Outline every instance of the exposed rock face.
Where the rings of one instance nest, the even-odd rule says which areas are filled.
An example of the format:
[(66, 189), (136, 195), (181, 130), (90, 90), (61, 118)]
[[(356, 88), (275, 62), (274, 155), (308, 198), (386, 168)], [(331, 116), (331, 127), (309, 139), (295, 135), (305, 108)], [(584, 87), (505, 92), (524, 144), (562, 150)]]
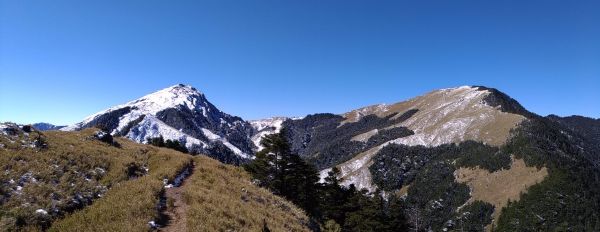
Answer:
[(251, 158), (255, 147), (250, 138), (254, 131), (251, 125), (239, 117), (230, 115), (221, 111), (208, 101), (202, 93), (190, 86), (180, 84), (156, 92), (127, 103), (113, 107), (88, 117), (79, 123), (62, 129), (63, 130), (78, 130), (90, 127), (98, 127), (115, 135), (120, 135), (131, 139), (137, 142), (145, 143), (147, 139), (161, 136), (165, 139), (176, 140), (184, 144), (193, 152), (204, 153), (228, 162), (235, 160), (235, 163)]

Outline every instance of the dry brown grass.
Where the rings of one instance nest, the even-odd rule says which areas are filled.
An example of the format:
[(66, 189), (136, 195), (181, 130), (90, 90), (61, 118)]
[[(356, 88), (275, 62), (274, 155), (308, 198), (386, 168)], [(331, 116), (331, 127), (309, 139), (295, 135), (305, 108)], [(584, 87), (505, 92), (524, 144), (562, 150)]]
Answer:
[[(179, 168), (192, 160), (190, 156), (167, 149), (161, 149), (135, 143), (125, 139), (116, 139), (122, 147), (116, 147), (91, 138), (96, 129), (89, 129), (78, 132), (44, 132), (48, 148), (42, 149), (19, 146), (10, 146), (0, 150), (0, 189), (0, 231), (9, 230), (37, 231), (51, 224), (54, 220), (59, 219), (50, 230), (71, 231), (118, 231), (119, 226), (124, 226), (119, 231), (140, 231), (148, 229), (147, 222), (156, 216), (156, 197), (162, 188), (162, 178), (172, 178)], [(132, 164), (150, 169), (147, 175), (131, 181), (126, 168)], [(93, 204), (70, 215), (72, 208), (85, 206), (89, 200), (94, 200)], [(14, 140), (14, 137), (4, 135), (0, 137), (3, 141)], [(34, 212), (39, 209), (47, 211), (47, 215)], [(74, 205), (74, 201), (81, 202)]]
[[(11, 192), (15, 186), (7, 184), (12, 179), (17, 179), (27, 173), (36, 178), (35, 182), (30, 181), (23, 184), (22, 195), (28, 197), (10, 197), (0, 205), (0, 222), (9, 224), (0, 224), (0, 231), (6, 230), (37, 231), (42, 229), (35, 224), (15, 227), (16, 218), (31, 218), (33, 223), (43, 219), (52, 223), (48, 231), (150, 231), (148, 222), (159, 217), (157, 205), (163, 190), (163, 178), (171, 179), (184, 167), (192, 162), (193, 157), (173, 150), (139, 144), (120, 138), (115, 139), (122, 147), (116, 147), (90, 138), (96, 130), (89, 129), (78, 132), (45, 132), (49, 147), (41, 150), (19, 146), (0, 149), (0, 160), (2, 191)], [(196, 170), (183, 187), (183, 201), (187, 204), (187, 231), (261, 231), (264, 220), (272, 231), (308, 231), (306, 226), (308, 219), (304, 212), (289, 202), (251, 183), (249, 175), (241, 168), (223, 164), (206, 156), (195, 157)], [(108, 190), (101, 193), (102, 197), (95, 197), (93, 203), (80, 210), (64, 215), (49, 215), (43, 218), (35, 214), (35, 209), (46, 209), (49, 213), (58, 201), (52, 199), (53, 193), (60, 193), (62, 202), (67, 202), (79, 193), (89, 192), (93, 194), (97, 186), (105, 186)], [(148, 173), (137, 178), (130, 178), (127, 173), (127, 166), (132, 163), (149, 168)], [(92, 174), (98, 167), (104, 170), (103, 174)]]
[(187, 227), (189, 231), (261, 231), (264, 219), (271, 231), (308, 231), (307, 225), (308, 219), (303, 211), (287, 201), (271, 193), (267, 190), (256, 186), (250, 182), (250, 176), (242, 168), (222, 164), (215, 160), (201, 156), (195, 158), (196, 167), (195, 171), (184, 187), (184, 200), (189, 206), (188, 210)]
[[(502, 112), (495, 108), (490, 106), (479, 104), (485, 95), (481, 95), (466, 102), (461, 97), (461, 93), (469, 90), (457, 90), (454, 95), (442, 90), (436, 90), (409, 100), (396, 103), (388, 106), (386, 111), (381, 111), (376, 107), (372, 106), (359, 109), (343, 114), (347, 118), (343, 123), (359, 121), (359, 114), (356, 112), (361, 112), (366, 115), (370, 113), (383, 117), (396, 113), (398, 117), (409, 110), (414, 109), (420, 110), (409, 119), (397, 126), (404, 126), (414, 131), (418, 134), (434, 134), (453, 120), (460, 119), (476, 119), (469, 126), (464, 135), (453, 138), (451, 142), (458, 142), (469, 140), (480, 141), (492, 145), (499, 146), (505, 143), (512, 129), (526, 118), (520, 115)], [(457, 109), (448, 112), (446, 107), (449, 103), (455, 103), (466, 107)], [(442, 137), (449, 131), (440, 130), (443, 131), (435, 136)], [(439, 120), (430, 120), (433, 118), (439, 118)]]
[[(469, 140), (477, 141), (496, 146), (505, 144), (510, 134), (510, 130), (514, 128), (526, 118), (521, 115), (503, 112), (496, 108), (479, 103), (487, 96), (483, 93), (470, 99), (463, 99), (463, 93), (468, 89), (460, 89), (453, 92), (446, 90), (438, 90), (401, 102), (387, 106), (385, 111), (375, 106), (370, 106), (343, 114), (347, 119), (342, 123), (354, 122), (358, 121), (362, 115), (372, 114), (382, 117), (397, 113), (395, 117), (399, 117), (404, 113), (412, 109), (419, 109), (414, 115), (405, 121), (388, 128), (403, 126), (414, 131), (415, 135), (399, 139), (395, 142), (409, 145), (424, 144), (431, 146), (436, 146), (445, 143), (457, 143)], [(342, 173), (342, 179), (352, 182), (360, 188), (364, 187), (368, 188), (372, 187), (371, 178), (368, 168), (372, 163), (371, 159), (386, 143), (366, 151), (357, 154), (350, 160), (338, 165)], [(373, 136), (373, 130), (353, 137), (355, 141)]]
[(526, 191), (531, 186), (542, 181), (548, 174), (547, 168), (544, 167), (540, 169), (533, 167), (527, 167), (523, 159), (514, 159), (509, 170), (504, 169), (491, 173), (485, 169), (477, 168), (460, 168), (454, 173), (458, 183), (465, 183), (471, 188), (471, 199), (467, 202), (469, 203), (475, 200), (479, 200), (490, 203), (496, 207), (493, 215), (494, 223), (497, 222), (501, 209), (506, 206), (509, 200), (514, 201), (518, 200), (521, 193)]
[(123, 144), (123, 149), (131, 151), (142, 150), (146, 152), (148, 156), (148, 165), (149, 171), (148, 175), (132, 180), (123, 182), (116, 185), (107, 192), (106, 196), (98, 200), (93, 204), (85, 209), (75, 213), (64, 219), (54, 223), (50, 231), (149, 231), (149, 227), (148, 222), (158, 218), (157, 204), (163, 188), (163, 179), (173, 179), (176, 175), (178, 171), (182, 169), (191, 162), (191, 156), (169, 149), (152, 147), (147, 145), (137, 144), (124, 139), (120, 139), (119, 143)]

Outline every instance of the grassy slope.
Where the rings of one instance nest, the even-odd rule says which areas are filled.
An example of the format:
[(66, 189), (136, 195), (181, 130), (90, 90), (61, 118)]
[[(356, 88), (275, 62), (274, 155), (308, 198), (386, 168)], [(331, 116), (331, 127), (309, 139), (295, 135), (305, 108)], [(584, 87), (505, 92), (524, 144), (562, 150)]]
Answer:
[[(0, 230), (40, 230), (48, 227), (55, 219), (66, 218), (55, 223), (52, 229), (69, 230), (69, 228), (80, 231), (94, 227), (101, 231), (116, 225), (127, 225), (127, 229), (134, 225), (140, 230), (147, 229), (147, 222), (156, 216), (156, 198), (162, 187), (162, 178), (172, 178), (180, 168), (191, 161), (190, 156), (167, 149), (162, 149), (134, 143), (124, 139), (116, 139), (122, 147), (116, 147), (91, 138), (95, 130), (90, 129), (79, 132), (45, 132), (44, 136), (48, 145), (48, 149), (27, 148), (19, 146), (7, 146), (7, 149), (0, 149), (0, 167), (4, 175), (0, 175), (0, 185), (2, 193), (0, 201)], [(149, 168), (148, 175), (129, 181), (128, 167), (137, 166), (138, 173), (145, 167)], [(27, 137), (21, 131), (18, 137), (2, 135), (0, 142), (15, 145), (9, 140), (26, 140), (30, 137), (36, 137), (38, 132), (33, 132)], [(98, 199), (90, 206), (69, 216), (69, 212), (88, 204), (91, 199)], [(39, 209), (43, 209), (50, 214), (34, 213)], [(135, 213), (126, 213), (135, 209)], [(77, 200), (79, 204), (72, 204)], [(74, 219), (78, 223), (72, 223)]]
[(182, 153), (167, 149), (152, 147), (133, 143), (128, 141), (120, 140), (126, 150), (145, 149), (149, 151), (148, 162), (149, 173), (145, 176), (132, 180), (120, 183), (116, 185), (103, 197), (90, 206), (64, 219), (54, 223), (50, 231), (147, 231), (149, 228), (148, 222), (158, 217), (157, 205), (163, 186), (162, 180), (166, 178), (170, 179), (174, 178), (178, 171), (191, 162), (191, 157)]
[(201, 156), (195, 157), (196, 169), (184, 187), (184, 201), (191, 206), (187, 212), (187, 228), (191, 231), (261, 231), (264, 220), (271, 231), (309, 231), (306, 226), (308, 219), (302, 210), (281, 198), (272, 194), (267, 190), (257, 187), (250, 182), (250, 176), (242, 168), (222, 164), (217, 161)]
[[(6, 139), (17, 140), (0, 135), (0, 143), (7, 144), (6, 148), (0, 148), (0, 191), (0, 231), (9, 230), (37, 231), (49, 226), (49, 231), (149, 231), (148, 222), (158, 217), (157, 206), (158, 199), (163, 189), (163, 178), (172, 178), (186, 165), (193, 161), (191, 156), (172, 150), (138, 144), (125, 139), (116, 138), (121, 147), (116, 147), (90, 138), (94, 132), (93, 128), (79, 132), (44, 132), (48, 145), (48, 149), (27, 148), (11, 143)], [(185, 200), (190, 206), (188, 212), (188, 228), (192, 231), (224, 231), (230, 229), (238, 231), (256, 231), (262, 228), (264, 219), (273, 231), (306, 231), (305, 222), (309, 220), (302, 211), (290, 203), (251, 183), (249, 175), (240, 168), (224, 164), (203, 156), (195, 157), (196, 171), (185, 186)], [(93, 195), (93, 204), (69, 214), (66, 205), (78, 194)], [(150, 169), (147, 174), (138, 178), (129, 178), (127, 167), (132, 164)], [(30, 179), (20, 183), (19, 179), (28, 173), (35, 177), (35, 182)], [(50, 215), (35, 214), (36, 209), (45, 209)], [(16, 190), (18, 184), (24, 188), (18, 194)], [(59, 209), (60, 213), (53, 213), (53, 209)], [(19, 140), (24, 139), (23, 134), (19, 134)], [(17, 181), (9, 185), (11, 179)], [(99, 169), (104, 170), (101, 175)]]

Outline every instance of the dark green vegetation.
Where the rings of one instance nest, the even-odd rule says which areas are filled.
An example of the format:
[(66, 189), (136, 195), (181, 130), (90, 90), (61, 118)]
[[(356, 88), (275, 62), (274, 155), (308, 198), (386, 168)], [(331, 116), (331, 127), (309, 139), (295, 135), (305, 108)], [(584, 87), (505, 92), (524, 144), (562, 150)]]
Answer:
[(165, 142), (164, 137), (160, 136), (156, 138), (149, 138), (147, 141), (148, 144), (159, 147), (164, 147), (179, 151), (184, 153), (188, 153), (189, 152), (185, 145), (176, 140), (166, 140)]
[(484, 231), (484, 225), (489, 225), (492, 221), (490, 216), (494, 210), (494, 206), (488, 203), (480, 201), (475, 201), (460, 209), (460, 210), (456, 217), (453, 221), (455, 230), (464, 231)]
[[(467, 204), (467, 200), (470, 198), (468, 185), (455, 182), (454, 172), (457, 166), (475, 167), (479, 162), (486, 163), (485, 167), (491, 171), (510, 167), (510, 157), (496, 148), (472, 141), (468, 141), (457, 145), (444, 145), (432, 148), (427, 148), (422, 146), (388, 145), (375, 155), (373, 164), (370, 168), (374, 182), (383, 190), (392, 191), (397, 190), (406, 185), (411, 184), (404, 204), (413, 228), (420, 230), (429, 230), (440, 231), (445, 228), (450, 229), (470, 228), (476, 231), (482, 231), (484, 226), (491, 222), (491, 215), (494, 207), (487, 203), (478, 202)], [(456, 209), (466, 204), (460, 211)]]
[(513, 153), (519, 158), (523, 158), (528, 166), (546, 166), (549, 170), (549, 176), (541, 183), (530, 188), (528, 192), (522, 195), (519, 201), (510, 203), (507, 207), (503, 209), (497, 227), (497, 231), (538, 231), (542, 230), (575, 231), (600, 231), (600, 166), (598, 161), (600, 157), (600, 150), (597, 145), (578, 133), (545, 118), (538, 118), (526, 122), (516, 131), (514, 136), (505, 148), (509, 152)]
[(469, 190), (466, 185), (457, 183), (453, 174), (456, 169), (462, 167), (479, 167), (492, 172), (510, 167), (511, 155), (518, 159), (523, 159), (528, 167), (548, 168), (549, 175), (541, 182), (531, 187), (521, 195), (518, 201), (510, 202), (501, 212), (499, 220), (494, 227), (494, 231), (600, 231), (600, 150), (597, 143), (590, 137), (553, 120), (540, 117), (534, 117), (525, 121), (512, 132), (512, 136), (504, 146), (498, 148), (471, 141), (456, 144), (448, 144), (430, 148), (419, 146), (388, 145), (379, 151), (373, 159), (374, 163), (370, 168), (374, 184), (385, 191), (394, 191), (410, 184), (405, 204), (409, 213), (411, 225), (419, 229), (437, 231), (445, 228), (481, 231), (485, 225), (490, 224), (493, 206), (487, 203), (475, 201), (464, 206), (469, 198)]
[(410, 146), (395, 144), (391, 144), (381, 149), (373, 158), (374, 163), (370, 168), (373, 178), (374, 183), (384, 190), (389, 191), (399, 189), (406, 184), (410, 184), (423, 167), (432, 162), (443, 162), (456, 167), (474, 167), (479, 166), (492, 172), (504, 168), (506, 169), (510, 167), (511, 160), (509, 154), (501, 151), (497, 148), (477, 142), (471, 141), (467, 141), (459, 144), (447, 144), (436, 147), (430, 148), (422, 146)]
[(501, 111), (511, 113), (522, 115), (528, 118), (539, 117), (533, 113), (532, 113), (527, 110), (517, 101), (506, 94), (496, 89), (483, 86), (474, 86), (481, 90), (486, 90), (490, 92), (483, 100), (487, 105), (494, 107), (498, 107)]
[(596, 144), (600, 144), (600, 119), (596, 119), (579, 116), (560, 117), (555, 115), (548, 115), (547, 118), (560, 124), (568, 128), (573, 131), (577, 132), (586, 139)]
[[(425, 230), (432, 229), (435, 231), (440, 231), (444, 228), (452, 228), (453, 224), (448, 222), (458, 216), (456, 209), (467, 201), (469, 197), (469, 189), (467, 185), (463, 184), (459, 184), (454, 181), (454, 168), (450, 165), (443, 161), (434, 161), (427, 164), (411, 183), (406, 200), (407, 207), (411, 213), (411, 221), (414, 227), (418, 230)], [(491, 213), (487, 216), (491, 218)]]
[(387, 141), (394, 139), (408, 136), (414, 133), (408, 129), (403, 127), (392, 128), (380, 131), (378, 135), (374, 136), (365, 142), (351, 140), (353, 137), (370, 131), (395, 125), (406, 120), (416, 113), (418, 110), (410, 110), (399, 116), (394, 114), (381, 118), (374, 115), (369, 115), (361, 118), (358, 122), (346, 123), (340, 126), (340, 123), (345, 120), (342, 116), (330, 114), (319, 114), (311, 115), (299, 120), (288, 120), (283, 123), (283, 127), (289, 131), (286, 134), (287, 140), (292, 141), (291, 150), (303, 157), (305, 157), (319, 169), (330, 167), (351, 159), (354, 155)]
[[(254, 161), (244, 166), (246, 170), (252, 174), (259, 184), (284, 197), (304, 209), (314, 221), (318, 222), (325, 230), (339, 228), (343, 231), (403, 231), (407, 229), (401, 201), (394, 196), (389, 199), (384, 199), (379, 193), (369, 196), (366, 191), (359, 191), (352, 184), (349, 188), (341, 186), (337, 177), (338, 169), (333, 169), (323, 184), (319, 183), (318, 174), (313, 166), (301, 159), (299, 155), (293, 153), (284, 135), (285, 131), (279, 134), (267, 135), (260, 143), (266, 148), (258, 153)], [(315, 224), (312, 229), (318, 229)]]

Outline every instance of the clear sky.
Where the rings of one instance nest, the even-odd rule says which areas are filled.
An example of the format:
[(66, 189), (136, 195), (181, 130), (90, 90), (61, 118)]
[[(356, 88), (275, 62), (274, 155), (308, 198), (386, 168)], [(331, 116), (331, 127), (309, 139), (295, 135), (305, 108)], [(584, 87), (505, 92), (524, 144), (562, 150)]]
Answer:
[(58, 124), (74, 123), (93, 113), (178, 83), (190, 84), (205, 93), (210, 101), (223, 111), (249, 119), (277, 116), (299, 116), (319, 112), (340, 113), (366, 105), (397, 102), (439, 88), (466, 85), (484, 85), (500, 89), (519, 101), (528, 109), (538, 114), (579, 115), (600, 117), (600, 1), (457, 1), (319, 1), (315, 0), (231, 1), (226, 0), (204, 1), (124, 1), (60, 1), (0, 0), (0, 120), (27, 123), (43, 121)]

